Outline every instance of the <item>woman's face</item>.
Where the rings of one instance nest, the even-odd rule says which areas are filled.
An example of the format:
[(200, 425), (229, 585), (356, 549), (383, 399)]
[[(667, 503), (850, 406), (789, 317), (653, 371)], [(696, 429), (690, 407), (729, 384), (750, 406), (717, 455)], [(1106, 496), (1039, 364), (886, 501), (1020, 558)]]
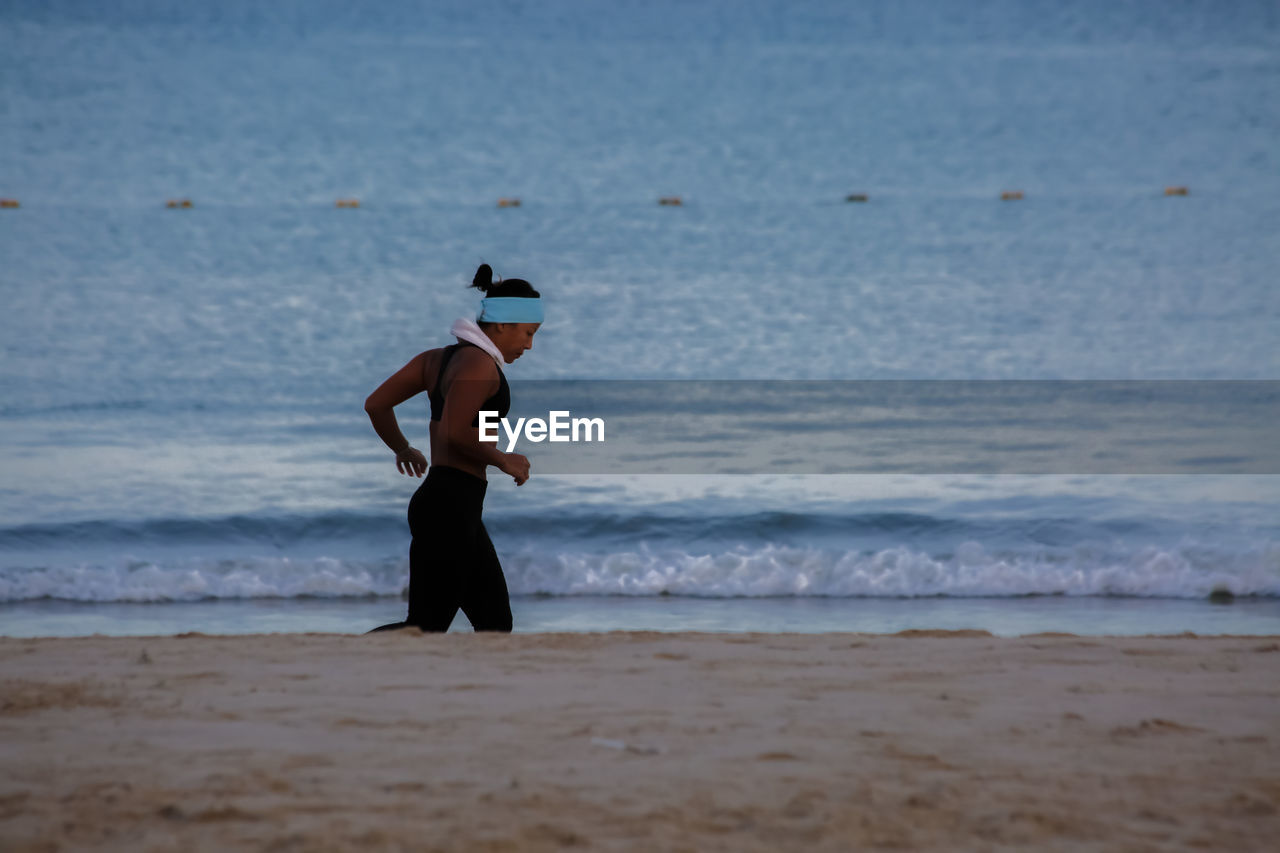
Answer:
[(508, 364), (513, 362), (527, 350), (531, 348), (534, 335), (540, 327), (541, 323), (498, 323), (489, 327), (487, 334), (500, 351)]

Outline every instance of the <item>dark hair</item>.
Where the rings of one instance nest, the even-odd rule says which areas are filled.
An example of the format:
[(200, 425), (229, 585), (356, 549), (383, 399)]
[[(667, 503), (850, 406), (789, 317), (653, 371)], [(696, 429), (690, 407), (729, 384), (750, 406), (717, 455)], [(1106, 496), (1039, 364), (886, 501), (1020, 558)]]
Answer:
[(470, 286), (479, 289), (488, 297), (511, 297), (538, 298), (540, 295), (527, 280), (519, 279), (505, 279), (495, 283), (492, 279), (492, 268), (487, 264), (482, 264), (478, 269)]

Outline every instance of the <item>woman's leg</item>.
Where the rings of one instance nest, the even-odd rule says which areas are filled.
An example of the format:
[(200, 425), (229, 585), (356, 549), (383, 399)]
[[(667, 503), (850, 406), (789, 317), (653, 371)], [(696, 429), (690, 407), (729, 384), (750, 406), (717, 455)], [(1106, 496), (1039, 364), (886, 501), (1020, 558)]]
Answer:
[(440, 532), (436, 535), (415, 535), (410, 547), (409, 611), (406, 621), (417, 626), (423, 631), (446, 632), (457, 613), (462, 595), (458, 566), (465, 558), (465, 551), (457, 547), (457, 540)]
[(431, 474), (411, 499), (408, 512), (409, 524), (413, 538), (410, 547), (410, 569), (408, 615), (405, 621), (425, 631), (442, 632), (447, 631), (457, 612), (462, 596), (459, 570), (466, 564), (470, 549), (467, 529), (470, 525), (465, 503), (449, 493), (448, 480), (439, 474), (433, 478)]
[(513, 624), (508, 591), (500, 563), (486, 529), (481, 521), (476, 534), (472, 558), (464, 568), (466, 579), (462, 589), (461, 608), (476, 631), (510, 632)]

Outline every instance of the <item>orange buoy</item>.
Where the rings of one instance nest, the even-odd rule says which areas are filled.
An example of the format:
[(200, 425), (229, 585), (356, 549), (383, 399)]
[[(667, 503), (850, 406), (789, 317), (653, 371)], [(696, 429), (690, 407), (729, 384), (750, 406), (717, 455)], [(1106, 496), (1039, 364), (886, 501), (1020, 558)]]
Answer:
[(361, 205), (358, 199), (338, 199), (335, 203), (335, 207), (342, 208), (357, 208)]
[(501, 208), (516, 207), (521, 207), (521, 200), (518, 198), (500, 198), (498, 201), (497, 206)]
[(190, 199), (181, 199), (179, 200), (171, 199), (166, 202), (166, 208), (191, 208), (193, 205)]
[(845, 201), (852, 203), (864, 203), (869, 201), (869, 196), (864, 193), (853, 193), (846, 196)]
[(4, 198), (0, 198), (0, 208), (19, 208), (21, 203), (16, 199)]
[(663, 206), (683, 206), (682, 198), (678, 196), (667, 196), (659, 198), (659, 204)]
[(1000, 196), (1001, 200), (1006, 201), (1021, 200), (1025, 197), (1022, 191), (1003, 191)]
[(1189, 189), (1185, 186), (1170, 186), (1165, 188), (1164, 192), (1165, 196), (1189, 196)]

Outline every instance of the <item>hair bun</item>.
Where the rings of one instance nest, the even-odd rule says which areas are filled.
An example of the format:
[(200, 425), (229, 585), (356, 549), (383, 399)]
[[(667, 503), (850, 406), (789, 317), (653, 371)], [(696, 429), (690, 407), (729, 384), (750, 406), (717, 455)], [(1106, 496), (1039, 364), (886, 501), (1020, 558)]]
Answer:
[(489, 264), (482, 264), (478, 269), (473, 279), (472, 286), (486, 292), (493, 286), (492, 270)]

